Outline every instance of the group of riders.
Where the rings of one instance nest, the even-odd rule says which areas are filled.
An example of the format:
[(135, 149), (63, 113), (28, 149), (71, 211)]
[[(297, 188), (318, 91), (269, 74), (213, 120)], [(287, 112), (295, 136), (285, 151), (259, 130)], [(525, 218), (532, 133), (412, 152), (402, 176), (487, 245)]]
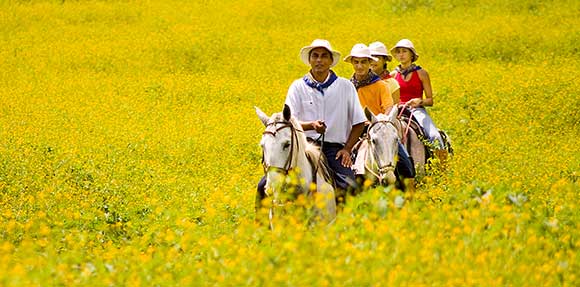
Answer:
[[(419, 56), (410, 40), (402, 39), (389, 51), (382, 42), (374, 42), (368, 45), (362, 44), (355, 44), (343, 61), (352, 64), (354, 72), (350, 79), (337, 76), (331, 68), (337, 65), (341, 59), (341, 54), (332, 48), (327, 40), (317, 39), (300, 50), (300, 59), (311, 68), (303, 77), (294, 81), (289, 88), (285, 102), (299, 122), (308, 140), (321, 146), (321, 151), (325, 155), (337, 189), (345, 191), (358, 189), (357, 173), (357, 159), (352, 154), (356, 149), (357, 142), (369, 124), (364, 109), (367, 109), (375, 115), (382, 114), (389, 114), (394, 107), (399, 107), (409, 115), (420, 127), (425, 138), (430, 144), (433, 156), (442, 160), (446, 159), (448, 150), (442, 135), (424, 108), (434, 104), (431, 84), (428, 72), (415, 64)], [(407, 149), (399, 142), (396, 172), (407, 188), (413, 189), (415, 185), (415, 167)], [(266, 179), (264, 176), (258, 185), (257, 204), (266, 196)], [(394, 58), (400, 63), (393, 72), (388, 72), (387, 65)]]

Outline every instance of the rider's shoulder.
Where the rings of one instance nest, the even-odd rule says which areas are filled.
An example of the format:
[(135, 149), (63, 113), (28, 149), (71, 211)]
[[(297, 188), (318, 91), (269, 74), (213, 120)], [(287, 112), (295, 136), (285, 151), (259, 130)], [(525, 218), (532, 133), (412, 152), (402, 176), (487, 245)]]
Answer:
[(338, 76), (336, 81), (335, 82), (343, 84), (347, 84), (351, 83), (352, 85), (352, 82), (348, 79), (344, 77), (340, 76)]
[(417, 74), (421, 77), (429, 77), (429, 76), (428, 72), (424, 69), (419, 67), (420, 68), (416, 70)]

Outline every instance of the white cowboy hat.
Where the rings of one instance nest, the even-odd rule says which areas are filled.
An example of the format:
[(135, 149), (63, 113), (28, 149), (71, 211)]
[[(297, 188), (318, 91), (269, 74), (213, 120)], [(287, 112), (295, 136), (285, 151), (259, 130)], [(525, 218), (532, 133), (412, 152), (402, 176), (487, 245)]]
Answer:
[(418, 58), (419, 56), (416, 51), (413, 44), (410, 40), (406, 39), (402, 39), (390, 50), (392, 54), (393, 53), (395, 52), (393, 51), (397, 48), (401, 47), (410, 49), (414, 55), (412, 62), (415, 62)]
[(386, 46), (381, 42), (376, 41), (378, 42), (369, 43), (369, 48), (371, 51), (371, 55), (376, 56), (384, 56), (387, 58), (387, 62), (393, 61), (392, 60), (392, 55), (388, 54), (388, 52)]
[(327, 49), (332, 54), (333, 62), (330, 67), (334, 67), (339, 61), (341, 56), (340, 52), (333, 50), (329, 42), (329, 41), (321, 39), (315, 39), (311, 44), (311, 45), (303, 47), (300, 51), (300, 57), (303, 63), (304, 63), (309, 66), (310, 66), (309, 58), (311, 49), (312, 50), (321, 47)]
[(369, 47), (368, 47), (364, 44), (355, 44), (351, 50), (350, 54), (346, 57), (344, 59), (345, 62), (350, 62), (351, 58), (353, 57), (364, 58), (368, 58), (375, 61), (379, 60), (377, 58), (372, 56)]

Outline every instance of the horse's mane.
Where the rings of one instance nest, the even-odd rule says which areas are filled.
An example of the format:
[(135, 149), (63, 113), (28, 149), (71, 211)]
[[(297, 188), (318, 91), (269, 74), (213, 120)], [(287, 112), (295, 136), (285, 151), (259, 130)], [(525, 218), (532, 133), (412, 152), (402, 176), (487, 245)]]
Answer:
[(320, 172), (324, 178), (325, 181), (332, 183), (331, 169), (330, 168), (324, 154), (321, 150), (319, 146), (311, 143), (307, 143), (306, 151), (306, 155), (309, 160), (317, 172)]

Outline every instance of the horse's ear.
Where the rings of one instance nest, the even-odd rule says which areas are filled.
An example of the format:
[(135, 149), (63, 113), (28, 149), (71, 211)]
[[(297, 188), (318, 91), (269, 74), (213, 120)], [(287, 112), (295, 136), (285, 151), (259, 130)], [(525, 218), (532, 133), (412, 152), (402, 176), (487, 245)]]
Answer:
[(261, 121), (266, 126), (269, 120), (269, 118), (262, 110), (255, 106), (254, 106), (256, 113)]
[(284, 106), (283, 112), (283, 116), (286, 121), (289, 121), (291, 117), (291, 112), (290, 108), (286, 103)]
[(398, 113), (398, 107), (395, 105), (394, 105), (391, 110), (388, 116), (389, 120), (393, 122), (397, 119)]
[(388, 120), (392, 123), (393, 123), (397, 131), (399, 138), (402, 138), (402, 130), (400, 122), (397, 118), (398, 116), (399, 110), (397, 105), (396, 105), (394, 106), (393, 106), (388, 116)]
[(366, 118), (372, 123), (376, 122), (377, 120), (374, 114), (370, 111), (368, 107), (365, 107), (364, 111), (365, 113)]

